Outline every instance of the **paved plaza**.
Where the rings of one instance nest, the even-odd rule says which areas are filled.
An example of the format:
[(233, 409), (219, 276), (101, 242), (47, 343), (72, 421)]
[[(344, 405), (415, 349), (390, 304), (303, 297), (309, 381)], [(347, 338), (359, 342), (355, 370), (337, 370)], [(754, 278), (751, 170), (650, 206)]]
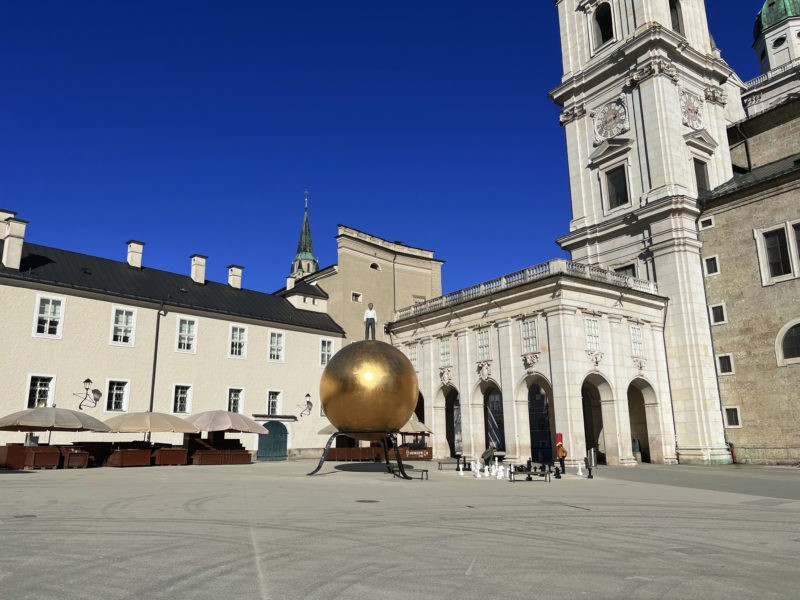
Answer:
[(315, 478), (304, 475), (315, 466), (310, 460), (234, 466), (176, 467), (20, 472), (0, 470), (0, 596), (1, 600), (140, 599), (309, 599), (368, 598), (393, 599), (580, 598), (599, 599), (660, 598), (797, 598), (800, 587), (800, 468), (644, 466), (633, 468), (601, 468), (593, 481), (571, 475), (551, 483), (478, 480), (416, 462), (416, 468), (431, 468), (429, 481), (394, 479), (370, 464), (328, 463)]

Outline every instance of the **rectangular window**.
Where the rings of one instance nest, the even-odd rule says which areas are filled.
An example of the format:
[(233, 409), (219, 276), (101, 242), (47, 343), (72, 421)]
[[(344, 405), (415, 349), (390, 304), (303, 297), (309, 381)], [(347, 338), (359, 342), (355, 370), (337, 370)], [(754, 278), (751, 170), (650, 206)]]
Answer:
[(698, 195), (710, 190), (708, 178), (707, 164), (703, 161), (695, 158), (693, 160), (697, 190)]
[(727, 322), (724, 304), (716, 305), (710, 307), (711, 313), (711, 318), (712, 324), (721, 324)]
[(418, 368), (417, 361), (417, 345), (409, 345), (408, 348), (408, 358), (415, 370)]
[(637, 325), (631, 325), (630, 332), (631, 332), (632, 354), (635, 357), (643, 357), (644, 355), (643, 339), (642, 328)]
[(352, 302), (361, 303), (362, 301), (362, 294), (357, 292), (352, 292), (351, 295), (351, 300)]
[(596, 318), (587, 317), (585, 321), (586, 327), (586, 341), (587, 349), (593, 351), (599, 351), (600, 347), (599, 322)]
[(173, 413), (178, 413), (185, 414), (190, 412), (191, 408), (191, 386), (185, 385), (174, 385), (173, 404)]
[(332, 356), (333, 352), (333, 341), (329, 339), (322, 339), (320, 342), (320, 366), (326, 366), (330, 360)]
[(624, 165), (610, 170), (606, 173), (606, 182), (609, 201), (609, 209), (613, 209), (628, 204), (629, 200), (627, 184), (626, 169)]
[(35, 330), (35, 335), (41, 337), (60, 338), (62, 333), (63, 317), (63, 299), (40, 296), (38, 302)]
[(726, 427), (733, 428), (737, 428), (741, 427), (738, 407), (725, 407), (724, 410), (725, 419), (726, 423)]
[(277, 331), (269, 331), (269, 353), (268, 357), (270, 361), (275, 361), (282, 362), (284, 359), (284, 333)]
[(779, 277), (791, 273), (790, 255), (788, 251), (787, 236), (784, 228), (764, 233), (764, 238), (770, 275), (772, 277)]
[(718, 370), (720, 375), (729, 374), (734, 374), (732, 355), (730, 354), (717, 355), (718, 366)]
[(616, 268), (614, 271), (619, 274), (626, 277), (636, 277), (636, 268), (634, 264), (629, 264), (631, 265), (626, 265), (622, 267)]
[(535, 319), (532, 319), (522, 322), (522, 348), (523, 354), (535, 353), (539, 351), (538, 344), (538, 340), (537, 323)]
[(113, 317), (111, 337), (111, 343), (115, 345), (134, 346), (134, 333), (135, 313), (134, 309), (113, 308)]
[(35, 408), (39, 407), (52, 406), (52, 390), (53, 376), (31, 376), (29, 384), (27, 408)]
[(719, 273), (718, 256), (715, 256), (704, 259), (704, 263), (706, 275), (714, 275)]
[(268, 393), (267, 411), (269, 415), (278, 415), (280, 408), (281, 392), (277, 391), (269, 390)]
[(489, 337), (490, 333), (488, 329), (484, 329), (477, 332), (477, 357), (479, 361), (490, 360), (491, 356), (490, 349), (490, 339)]
[(700, 222), (700, 229), (706, 229), (714, 227), (715, 221), (714, 223), (714, 218), (713, 216), (711, 217), (703, 218)]
[(439, 342), (440, 356), (440, 366), (444, 367), (451, 366), (451, 337), (442, 337)]
[(798, 255), (798, 260), (800, 260), (800, 224), (797, 224), (793, 226), (795, 238), (795, 247), (797, 251)]
[(247, 330), (246, 326), (230, 325), (230, 336), (229, 357), (236, 358), (246, 358)]
[(228, 411), (233, 412), (240, 413), (242, 408), (242, 402), (243, 390), (239, 388), (228, 388)]
[(127, 402), (128, 382), (124, 381), (109, 381), (108, 385), (106, 401), (106, 411), (111, 412), (123, 412), (127, 410)]
[(196, 351), (196, 334), (197, 324), (195, 319), (187, 318), (178, 318), (177, 341), (177, 351), (195, 353)]

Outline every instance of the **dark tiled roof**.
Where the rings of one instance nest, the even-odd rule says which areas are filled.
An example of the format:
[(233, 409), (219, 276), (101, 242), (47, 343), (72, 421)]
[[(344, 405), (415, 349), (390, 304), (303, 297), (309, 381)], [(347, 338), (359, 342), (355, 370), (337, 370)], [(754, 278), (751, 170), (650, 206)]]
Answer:
[(286, 290), (285, 288), (276, 293), (284, 297), (296, 295), (302, 295), (310, 297), (316, 297), (325, 299), (329, 299), (329, 295), (317, 285), (312, 285), (303, 281), (299, 281), (292, 289)]
[[(232, 317), (244, 317), (268, 322), (343, 334), (343, 330), (328, 314), (296, 309), (284, 297), (245, 289), (235, 289), (225, 284), (209, 281), (202, 285), (194, 283), (191, 277), (145, 267), (139, 269), (131, 267), (126, 263), (25, 242), (19, 271), (0, 267), (0, 278), (23, 280), (110, 295), (125, 299), (162, 303), (172, 307), (212, 312)], [(0, 253), (4, 244), (0, 240)]]
[(800, 153), (793, 155), (756, 168), (748, 172), (742, 174), (738, 174), (728, 181), (700, 198), (702, 204), (706, 204), (711, 201), (739, 190), (747, 188), (782, 176), (796, 171), (800, 171)]

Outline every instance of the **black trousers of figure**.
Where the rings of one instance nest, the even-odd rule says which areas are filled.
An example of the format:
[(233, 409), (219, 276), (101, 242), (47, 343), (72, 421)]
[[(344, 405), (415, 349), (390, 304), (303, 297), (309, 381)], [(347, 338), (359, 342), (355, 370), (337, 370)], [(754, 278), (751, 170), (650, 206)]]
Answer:
[(375, 319), (370, 318), (365, 320), (365, 339), (370, 339), (370, 330), (371, 332), (371, 339), (375, 341)]
[(563, 457), (559, 457), (561, 458), (558, 458), (561, 468), (562, 473), (566, 472), (565, 471), (565, 458)]

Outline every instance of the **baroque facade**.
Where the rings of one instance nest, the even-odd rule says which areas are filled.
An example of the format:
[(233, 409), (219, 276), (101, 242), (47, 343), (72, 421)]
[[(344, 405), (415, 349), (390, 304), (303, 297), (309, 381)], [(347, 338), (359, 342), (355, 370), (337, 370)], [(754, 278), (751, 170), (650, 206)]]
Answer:
[[(523, 458), (540, 450), (550, 454), (560, 432), (571, 457), (580, 458), (593, 446), (609, 463), (630, 464), (633, 451), (655, 462), (730, 463), (730, 443), (736, 438), (774, 450), (766, 460), (785, 461), (797, 456), (798, 422), (792, 392), (800, 382), (794, 359), (780, 359), (798, 321), (796, 283), (797, 190), (794, 183), (799, 165), (791, 144), (797, 144), (796, 67), (792, 54), (798, 42), (796, 5), (786, 0), (766, 3), (758, 16), (755, 47), (768, 71), (756, 81), (744, 84), (722, 58), (708, 30), (704, 2), (673, 0), (557, 0), (564, 74), (561, 84), (549, 94), (563, 109), (560, 120), (566, 135), (573, 217), (569, 232), (556, 241), (572, 255), (566, 269), (551, 269), (554, 261), (399, 311), (391, 328), (396, 342), (418, 361), (426, 401), (425, 414), (437, 437), (438, 455), (464, 453), (474, 458), (491, 442), (502, 442), (510, 457)], [(554, 306), (549, 298), (532, 292), (547, 281), (555, 285), (575, 277), (583, 272), (615, 289), (621, 306), (607, 305), (595, 295), (600, 284), (587, 284), (565, 305)], [(782, 369), (773, 387), (763, 384), (763, 363), (742, 364), (742, 387), (736, 386), (733, 373), (719, 373), (721, 350), (772, 355), (771, 371)], [(532, 361), (522, 346), (525, 335), (504, 323), (532, 314), (547, 327), (546, 363)], [(649, 283), (662, 304), (656, 314), (628, 317), (631, 291)], [(737, 321), (713, 322), (720, 310), (707, 303), (743, 298)], [(768, 320), (758, 320), (759, 337), (741, 321), (765, 303), (781, 307)], [(532, 293), (526, 300), (508, 306), (505, 302), (509, 277)], [(719, 264), (738, 265), (709, 279), (706, 242)], [(777, 278), (763, 277), (776, 252), (787, 255)], [(452, 334), (460, 341), (438, 355), (434, 348)], [(788, 241), (776, 251), (770, 234), (781, 229)], [(742, 273), (737, 262), (744, 253), (758, 267)], [(632, 359), (646, 359), (646, 371), (620, 367)], [(700, 224), (722, 212), (716, 232)], [(661, 341), (641, 338), (661, 327)], [(737, 202), (747, 188), (758, 200)], [(598, 362), (587, 373), (584, 353)], [(749, 381), (756, 394), (740, 399)], [(488, 384), (486, 355), (495, 379)], [(746, 351), (736, 344), (751, 334)], [(673, 440), (675, 446), (666, 452), (663, 440)], [(519, 357), (525, 362), (526, 376), (520, 374)], [(666, 373), (666, 385), (654, 373)], [(539, 273), (535, 286), (528, 273)], [(754, 116), (769, 107), (769, 116)]]

